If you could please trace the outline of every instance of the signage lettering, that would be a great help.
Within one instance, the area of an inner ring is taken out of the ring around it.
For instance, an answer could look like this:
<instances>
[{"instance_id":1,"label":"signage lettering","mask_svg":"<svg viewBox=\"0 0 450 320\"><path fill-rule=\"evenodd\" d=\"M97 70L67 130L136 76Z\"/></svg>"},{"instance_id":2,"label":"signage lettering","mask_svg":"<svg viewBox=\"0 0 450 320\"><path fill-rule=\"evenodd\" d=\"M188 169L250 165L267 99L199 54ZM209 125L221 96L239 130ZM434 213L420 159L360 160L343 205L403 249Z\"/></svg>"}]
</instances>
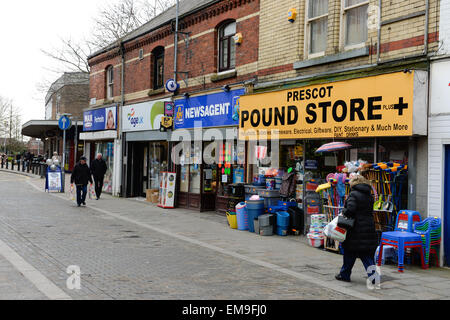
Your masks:
<instances>
[{"instance_id":1,"label":"signage lettering","mask_svg":"<svg viewBox=\"0 0 450 320\"><path fill-rule=\"evenodd\" d=\"M337 82L332 85L326 85L243 96L241 98L240 132L243 139L255 139L270 136L272 130L279 130L280 138L333 138L387 136L412 136L412 125L414 86L414 75L400 72L390 74Z\"/></svg>"}]
</instances>

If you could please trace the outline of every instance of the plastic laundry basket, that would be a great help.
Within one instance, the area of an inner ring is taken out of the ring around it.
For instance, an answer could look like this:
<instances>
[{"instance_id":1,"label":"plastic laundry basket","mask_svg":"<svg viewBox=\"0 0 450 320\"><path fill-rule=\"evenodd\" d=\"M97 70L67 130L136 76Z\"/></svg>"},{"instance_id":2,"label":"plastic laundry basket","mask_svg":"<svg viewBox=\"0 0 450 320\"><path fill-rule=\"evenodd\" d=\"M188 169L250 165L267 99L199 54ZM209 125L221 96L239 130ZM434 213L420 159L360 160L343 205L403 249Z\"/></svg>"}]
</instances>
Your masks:
<instances>
[{"instance_id":1,"label":"plastic laundry basket","mask_svg":"<svg viewBox=\"0 0 450 320\"><path fill-rule=\"evenodd\" d=\"M235 213L227 212L227 216L228 222L231 228L233 229L237 229L238 227L237 221L237 217Z\"/></svg>"},{"instance_id":2,"label":"plastic laundry basket","mask_svg":"<svg viewBox=\"0 0 450 320\"><path fill-rule=\"evenodd\" d=\"M249 229L248 222L248 215L245 202L242 202L235 206L236 210L236 217L238 230L243 230L241 231L247 230Z\"/></svg>"}]
</instances>

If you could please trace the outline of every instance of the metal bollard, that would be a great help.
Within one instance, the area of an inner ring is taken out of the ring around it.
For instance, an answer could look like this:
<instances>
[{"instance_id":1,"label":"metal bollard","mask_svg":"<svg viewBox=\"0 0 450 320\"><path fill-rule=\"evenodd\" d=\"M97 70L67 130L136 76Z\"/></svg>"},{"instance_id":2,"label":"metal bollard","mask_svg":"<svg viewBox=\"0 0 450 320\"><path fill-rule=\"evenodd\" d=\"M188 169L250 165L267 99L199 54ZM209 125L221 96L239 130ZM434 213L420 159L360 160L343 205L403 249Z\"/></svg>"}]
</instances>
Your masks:
<instances>
[{"instance_id":1,"label":"metal bollard","mask_svg":"<svg viewBox=\"0 0 450 320\"><path fill-rule=\"evenodd\" d=\"M6 169L8 169L8 159L6 159Z\"/></svg>"},{"instance_id":2,"label":"metal bollard","mask_svg":"<svg viewBox=\"0 0 450 320\"><path fill-rule=\"evenodd\" d=\"M1 161L1 167L3 170L4 166L4 160L2 156Z\"/></svg>"},{"instance_id":3,"label":"metal bollard","mask_svg":"<svg viewBox=\"0 0 450 320\"><path fill-rule=\"evenodd\" d=\"M46 170L45 166L46 166L45 164L41 164L40 169L41 172L40 173L41 178L45 178L45 168Z\"/></svg>"},{"instance_id":4,"label":"metal bollard","mask_svg":"<svg viewBox=\"0 0 450 320\"><path fill-rule=\"evenodd\" d=\"M21 160L18 160L17 163L17 171L20 171L21 167Z\"/></svg>"}]
</instances>

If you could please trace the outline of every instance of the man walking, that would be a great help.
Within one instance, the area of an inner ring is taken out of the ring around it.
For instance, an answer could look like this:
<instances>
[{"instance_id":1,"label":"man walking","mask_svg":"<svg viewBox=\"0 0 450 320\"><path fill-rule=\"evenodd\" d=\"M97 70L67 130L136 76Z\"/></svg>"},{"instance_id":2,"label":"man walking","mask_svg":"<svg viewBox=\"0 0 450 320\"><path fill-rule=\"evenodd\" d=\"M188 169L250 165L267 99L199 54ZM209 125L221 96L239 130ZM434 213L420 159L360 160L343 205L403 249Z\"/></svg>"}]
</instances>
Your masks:
<instances>
[{"instance_id":1,"label":"man walking","mask_svg":"<svg viewBox=\"0 0 450 320\"><path fill-rule=\"evenodd\" d=\"M91 171L94 178L95 190L97 198L98 201L101 195L104 181L104 177L106 173L107 169L107 165L105 161L103 160L102 155L100 152L92 163L91 166Z\"/></svg>"},{"instance_id":2,"label":"man walking","mask_svg":"<svg viewBox=\"0 0 450 320\"><path fill-rule=\"evenodd\" d=\"M77 204L79 208L81 204L86 205L85 201L87 194L87 187L88 181L91 185L93 183L92 180L91 173L90 169L86 163L86 157L81 157L79 162L74 168L71 177L71 184L75 183L76 187L77 197Z\"/></svg>"}]
</instances>

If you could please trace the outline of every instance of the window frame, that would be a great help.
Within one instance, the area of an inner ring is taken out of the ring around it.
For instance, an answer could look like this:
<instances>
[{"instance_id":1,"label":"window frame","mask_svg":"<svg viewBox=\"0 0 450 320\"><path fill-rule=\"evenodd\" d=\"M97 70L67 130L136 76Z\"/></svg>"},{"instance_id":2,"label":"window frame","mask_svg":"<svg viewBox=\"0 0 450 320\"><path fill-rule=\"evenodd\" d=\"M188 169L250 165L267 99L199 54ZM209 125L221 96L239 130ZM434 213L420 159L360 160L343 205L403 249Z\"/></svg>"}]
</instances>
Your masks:
<instances>
[{"instance_id":1,"label":"window frame","mask_svg":"<svg viewBox=\"0 0 450 320\"><path fill-rule=\"evenodd\" d=\"M329 6L329 0L328 3L328 9L326 14L321 15L311 18L309 16L310 0L305 0L305 29L304 27L305 32L304 36L305 40L304 49L304 55L306 59L310 59L325 56L327 45L326 46L324 51L322 51L314 53L310 53L311 43L311 23L325 18L327 19L327 40L328 38L328 34Z\"/></svg>"},{"instance_id":2,"label":"window frame","mask_svg":"<svg viewBox=\"0 0 450 320\"><path fill-rule=\"evenodd\" d=\"M153 90L157 90L163 88L164 88L164 75L165 53L165 48L161 46L154 48L152 52L152 58L153 66L152 71L153 75L152 80L152 88ZM162 58L162 70L161 75L158 71L158 59L159 59ZM160 83L158 83L158 80L160 80Z\"/></svg>"},{"instance_id":3,"label":"window frame","mask_svg":"<svg viewBox=\"0 0 450 320\"><path fill-rule=\"evenodd\" d=\"M111 65L106 68L106 99L108 100L112 100L114 97L114 67Z\"/></svg>"},{"instance_id":4,"label":"window frame","mask_svg":"<svg viewBox=\"0 0 450 320\"><path fill-rule=\"evenodd\" d=\"M340 35L339 39L340 43L339 47L343 50L346 51L365 47L367 39L368 39L368 33L366 40L362 42L356 44L346 45L347 21L347 12L350 10L367 5L369 8L370 2L370 0L367 0L357 4L347 7L345 7L345 1L347 0L341 0L340 25Z\"/></svg>"},{"instance_id":5,"label":"window frame","mask_svg":"<svg viewBox=\"0 0 450 320\"><path fill-rule=\"evenodd\" d=\"M224 36L225 30L229 25L234 24L236 30L236 21L228 21L220 25L218 29L217 40L218 38L218 69L217 67L219 73L224 73L229 72L235 70L236 66L236 47L235 43L234 60L234 64L235 65L231 66L231 45L234 40L233 38L236 32L232 35ZM228 44L227 49L227 66L225 67L222 66L223 54L223 41L227 41Z\"/></svg>"}]
</instances>

